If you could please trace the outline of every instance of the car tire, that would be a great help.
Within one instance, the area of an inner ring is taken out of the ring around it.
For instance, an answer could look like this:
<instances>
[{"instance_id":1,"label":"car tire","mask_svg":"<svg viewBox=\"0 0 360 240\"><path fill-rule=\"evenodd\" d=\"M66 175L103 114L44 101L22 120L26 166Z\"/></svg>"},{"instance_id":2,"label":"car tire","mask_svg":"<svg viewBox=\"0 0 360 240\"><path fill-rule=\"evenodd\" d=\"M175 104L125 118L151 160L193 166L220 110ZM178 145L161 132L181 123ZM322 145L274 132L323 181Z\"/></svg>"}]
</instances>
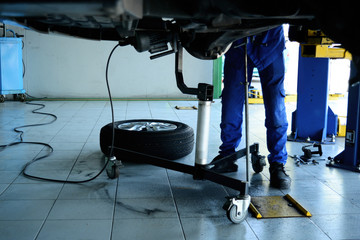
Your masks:
<instances>
[{"instance_id":1,"label":"car tire","mask_svg":"<svg viewBox=\"0 0 360 240\"><path fill-rule=\"evenodd\" d=\"M114 155L121 160L132 160L130 159L122 159L121 154L115 148L120 148L167 159L172 160L178 159L186 156L192 152L194 145L194 132L192 128L183 123L165 120L141 119L137 119L135 120L116 121L114 124L115 128L114 147ZM112 138L112 122L102 127L100 134L100 146L102 151L105 155L109 154Z\"/></svg>"}]
</instances>

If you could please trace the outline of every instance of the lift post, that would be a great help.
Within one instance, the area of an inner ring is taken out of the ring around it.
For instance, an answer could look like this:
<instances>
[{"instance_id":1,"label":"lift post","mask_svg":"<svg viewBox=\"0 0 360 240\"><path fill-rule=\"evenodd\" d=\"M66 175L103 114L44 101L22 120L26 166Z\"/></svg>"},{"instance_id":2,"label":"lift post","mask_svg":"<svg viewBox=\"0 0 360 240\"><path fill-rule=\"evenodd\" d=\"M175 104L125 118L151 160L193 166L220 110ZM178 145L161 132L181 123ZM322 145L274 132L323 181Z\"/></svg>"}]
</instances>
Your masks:
<instances>
[{"instance_id":1,"label":"lift post","mask_svg":"<svg viewBox=\"0 0 360 240\"><path fill-rule=\"evenodd\" d=\"M350 82L348 99L347 120L345 142L345 150L338 155L334 158L330 160L327 166L345 169L357 172L360 172L360 81L358 71L354 63L352 61L351 72L351 77Z\"/></svg>"},{"instance_id":2,"label":"lift post","mask_svg":"<svg viewBox=\"0 0 360 240\"><path fill-rule=\"evenodd\" d=\"M290 39L303 43L302 44L300 55L317 59L326 58L336 58L352 60L351 67L351 74L349 82L349 87L346 131L345 142L345 150L333 158L329 157L329 162L326 166L345 169L357 172L360 172L360 77L359 72L360 60L360 56L354 56L345 49L337 47L333 47L334 42L325 36L325 34L317 30L289 28L289 35ZM322 88L317 88L316 94L318 94L318 89L327 89L327 84L322 86ZM292 137L296 136L296 128L292 128L293 132L295 132ZM311 84L306 87L312 89L314 85ZM295 126L297 126L298 117L296 117ZM294 124L294 114L293 116L293 126ZM309 128L312 125L307 124ZM327 126L329 126L329 119L328 121ZM301 70L299 66L299 74ZM299 102L299 96L298 98L298 104Z\"/></svg>"},{"instance_id":3,"label":"lift post","mask_svg":"<svg viewBox=\"0 0 360 240\"><path fill-rule=\"evenodd\" d=\"M299 58L298 83L298 92L297 109L292 116L292 133L287 140L312 142L329 143L335 142L335 138L337 131L338 116L334 114L330 107L328 107L328 79L329 59L352 59L352 55L345 49L341 47L319 30L313 30L302 27L291 26L289 29L289 37L291 41L296 41L301 43Z\"/></svg>"},{"instance_id":4,"label":"lift post","mask_svg":"<svg viewBox=\"0 0 360 240\"><path fill-rule=\"evenodd\" d=\"M305 57L301 56L303 52L302 48L305 46L301 46L299 56L297 103L297 109L292 114L292 125L291 127L292 133L287 140L307 142L334 143L337 131L337 120L338 116L334 113L328 105L328 84L329 62L329 58Z\"/></svg>"}]
</instances>

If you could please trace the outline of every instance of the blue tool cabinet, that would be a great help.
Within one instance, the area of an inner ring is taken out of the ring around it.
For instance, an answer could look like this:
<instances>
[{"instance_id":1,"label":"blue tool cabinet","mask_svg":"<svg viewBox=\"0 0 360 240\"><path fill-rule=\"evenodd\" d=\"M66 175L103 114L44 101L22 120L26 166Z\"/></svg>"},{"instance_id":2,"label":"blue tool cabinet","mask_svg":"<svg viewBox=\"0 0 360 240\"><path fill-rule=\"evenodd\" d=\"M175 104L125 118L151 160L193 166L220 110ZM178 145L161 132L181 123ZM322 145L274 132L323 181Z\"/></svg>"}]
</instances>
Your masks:
<instances>
[{"instance_id":1,"label":"blue tool cabinet","mask_svg":"<svg viewBox=\"0 0 360 240\"><path fill-rule=\"evenodd\" d=\"M10 37L2 37L0 40L0 101L3 102L6 94L23 94L26 92L23 88L23 80L22 49L22 41L20 38Z\"/></svg>"}]
</instances>

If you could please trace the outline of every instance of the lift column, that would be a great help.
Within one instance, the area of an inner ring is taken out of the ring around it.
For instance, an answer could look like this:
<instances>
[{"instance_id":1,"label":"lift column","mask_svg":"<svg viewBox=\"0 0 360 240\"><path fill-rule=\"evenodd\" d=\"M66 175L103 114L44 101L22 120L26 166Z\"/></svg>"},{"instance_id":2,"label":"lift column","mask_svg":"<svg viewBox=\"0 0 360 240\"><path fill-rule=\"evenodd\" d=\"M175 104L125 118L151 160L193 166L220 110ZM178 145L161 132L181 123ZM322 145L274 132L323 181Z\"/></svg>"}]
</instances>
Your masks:
<instances>
[{"instance_id":1,"label":"lift column","mask_svg":"<svg viewBox=\"0 0 360 240\"><path fill-rule=\"evenodd\" d=\"M287 140L327 143L335 142L335 136L337 133L337 117L328 106L328 81L329 59L351 59L351 55L346 49L339 47L321 31L294 26L289 28L289 37L291 41L297 41L301 43L299 58L298 83L298 91L297 110L293 113L292 120L292 133Z\"/></svg>"},{"instance_id":2,"label":"lift column","mask_svg":"<svg viewBox=\"0 0 360 240\"><path fill-rule=\"evenodd\" d=\"M345 150L338 155L327 164L327 166L341 168L353 171L360 172L360 81L358 72L356 69L355 64L352 63L351 70L351 75L349 87L348 103L347 116L346 135L345 140Z\"/></svg>"},{"instance_id":3,"label":"lift column","mask_svg":"<svg viewBox=\"0 0 360 240\"><path fill-rule=\"evenodd\" d=\"M299 56L297 103L297 110L292 113L292 135L289 136L289 140L302 141L307 141L325 143L334 142L337 131L337 117L328 105L328 88L329 58L303 57L305 51L304 46L301 46Z\"/></svg>"}]
</instances>

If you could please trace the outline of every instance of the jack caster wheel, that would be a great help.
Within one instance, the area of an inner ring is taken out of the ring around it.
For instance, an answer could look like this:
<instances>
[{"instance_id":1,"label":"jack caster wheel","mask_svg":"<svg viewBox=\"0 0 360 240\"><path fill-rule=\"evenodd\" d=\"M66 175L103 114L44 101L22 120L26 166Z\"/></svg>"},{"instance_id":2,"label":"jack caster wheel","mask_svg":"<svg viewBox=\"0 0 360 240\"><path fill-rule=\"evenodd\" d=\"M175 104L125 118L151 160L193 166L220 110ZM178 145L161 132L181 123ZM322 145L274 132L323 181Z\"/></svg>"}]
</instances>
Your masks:
<instances>
[{"instance_id":1,"label":"jack caster wheel","mask_svg":"<svg viewBox=\"0 0 360 240\"><path fill-rule=\"evenodd\" d=\"M21 102L25 102L26 100L26 95L24 94L20 94L19 93L18 98Z\"/></svg>"},{"instance_id":2,"label":"jack caster wheel","mask_svg":"<svg viewBox=\"0 0 360 240\"><path fill-rule=\"evenodd\" d=\"M13 97L14 101L18 101L25 102L26 100L26 95L24 94L14 94Z\"/></svg>"},{"instance_id":3,"label":"jack caster wheel","mask_svg":"<svg viewBox=\"0 0 360 240\"><path fill-rule=\"evenodd\" d=\"M240 198L229 198L229 200L224 204L224 208L226 208L226 214L228 219L233 223L238 224L244 221L247 217L248 213L248 209L250 205L251 196L247 195Z\"/></svg>"},{"instance_id":4,"label":"jack caster wheel","mask_svg":"<svg viewBox=\"0 0 360 240\"><path fill-rule=\"evenodd\" d=\"M111 166L109 170L107 167L106 172L107 174L110 179L115 179L119 177L120 173L119 167L115 164L108 163L111 164Z\"/></svg>"},{"instance_id":5,"label":"jack caster wheel","mask_svg":"<svg viewBox=\"0 0 360 240\"><path fill-rule=\"evenodd\" d=\"M264 166L266 166L265 156L263 156L259 155L256 151L256 153L251 154L251 159L252 167L255 173L259 173L263 171Z\"/></svg>"},{"instance_id":6,"label":"jack caster wheel","mask_svg":"<svg viewBox=\"0 0 360 240\"><path fill-rule=\"evenodd\" d=\"M109 157L105 157L105 162L108 162L106 167L106 171L107 175L110 179L114 179L119 177L120 173L120 167L122 167L123 166L121 162L122 161L117 160L116 157L110 157L110 159L107 158Z\"/></svg>"},{"instance_id":7,"label":"jack caster wheel","mask_svg":"<svg viewBox=\"0 0 360 240\"><path fill-rule=\"evenodd\" d=\"M238 213L237 210L237 206L233 205L227 212L227 218L233 223L238 224L242 222L247 218L248 212L248 211Z\"/></svg>"}]
</instances>

